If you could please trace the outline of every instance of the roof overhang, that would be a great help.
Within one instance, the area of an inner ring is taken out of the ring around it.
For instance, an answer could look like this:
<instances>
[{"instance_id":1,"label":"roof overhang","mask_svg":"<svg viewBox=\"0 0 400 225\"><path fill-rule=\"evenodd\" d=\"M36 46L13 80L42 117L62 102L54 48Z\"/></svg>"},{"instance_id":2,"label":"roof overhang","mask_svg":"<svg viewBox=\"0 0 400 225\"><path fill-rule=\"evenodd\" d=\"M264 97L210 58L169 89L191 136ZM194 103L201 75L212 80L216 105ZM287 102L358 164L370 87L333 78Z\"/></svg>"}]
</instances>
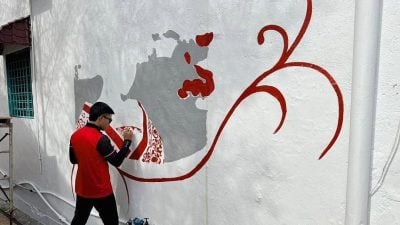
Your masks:
<instances>
[{"instance_id":1,"label":"roof overhang","mask_svg":"<svg viewBox=\"0 0 400 225\"><path fill-rule=\"evenodd\" d=\"M9 23L0 26L0 54L2 54L4 49L5 44L6 45L11 45L30 46L31 44L31 37L30 22L30 18L29 16L27 17L18 19Z\"/></svg>"}]
</instances>

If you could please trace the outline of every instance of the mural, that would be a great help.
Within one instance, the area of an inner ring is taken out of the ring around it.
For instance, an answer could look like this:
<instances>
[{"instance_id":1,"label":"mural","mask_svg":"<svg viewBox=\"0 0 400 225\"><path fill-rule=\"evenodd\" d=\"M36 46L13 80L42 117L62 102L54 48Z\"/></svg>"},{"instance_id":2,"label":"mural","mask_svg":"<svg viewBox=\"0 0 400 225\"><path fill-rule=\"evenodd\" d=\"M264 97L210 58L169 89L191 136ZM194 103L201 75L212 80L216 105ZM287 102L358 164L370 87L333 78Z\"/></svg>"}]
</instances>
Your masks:
<instances>
[{"instance_id":1,"label":"mural","mask_svg":"<svg viewBox=\"0 0 400 225\"><path fill-rule=\"evenodd\" d=\"M281 55L275 65L268 69L260 75L248 86L234 103L220 124L209 148L201 159L191 168L179 175L161 176L148 175L138 171L135 163L142 162L158 164L175 161L189 156L202 149L208 142L206 138L206 110L198 109L195 104L197 97L205 98L211 95L215 87L212 72L197 65L201 61L206 59L213 36L212 32L200 35L193 40L180 40L180 35L170 29L162 36L176 40L177 44L171 57L158 57L155 49L147 62L137 64L135 79L127 94L121 94L121 100L128 103L130 108L136 108L141 114L140 123L134 124L126 124L120 127L109 127L106 132L117 147L122 146L123 140L119 132L124 126L129 126L136 130L138 139L123 164L118 170L123 177L142 182L166 182L183 180L191 177L199 171L208 161L212 155L221 134L233 114L244 100L256 93L264 93L273 96L280 105L281 113L280 121L274 131L275 135L283 127L287 112L287 102L280 90L274 86L264 85L260 83L278 71L290 68L304 68L316 71L327 79L336 95L338 108L338 117L334 134L320 154L319 159L323 158L329 151L336 141L342 128L344 108L343 96L340 89L332 75L326 70L320 66L309 62L299 61L291 61L290 57L301 41L311 20L312 10L312 0L307 0L307 11L302 25L293 43L289 43L288 36L284 28L278 25L269 25L262 27L259 31L256 39L259 45L263 45L265 38L265 34L272 30L281 36L283 43ZM87 120L90 105L85 103L78 126L82 126ZM153 34L152 38L156 41L161 40L160 34Z\"/></svg>"},{"instance_id":2,"label":"mural","mask_svg":"<svg viewBox=\"0 0 400 225\"><path fill-rule=\"evenodd\" d=\"M204 60L207 58L208 48L200 46L192 40L180 40L180 36L175 32L170 30L162 35L163 37L176 40L177 44L174 49L171 57L158 57L155 48L148 61L136 65L136 70L135 79L130 89L127 94L121 94L121 100L133 99L138 101L145 107L148 117L151 118L161 135L165 152L165 162L175 161L186 157L202 149L207 143L207 133L206 129L207 111L197 108L195 104L196 98L188 98L183 101L180 99L187 97L186 93L186 89L196 88L197 82L194 86L187 80L192 79L201 82L197 77L192 65ZM190 54L190 62L184 61L184 55ZM155 34L152 39L161 40L159 35Z\"/></svg>"}]
</instances>

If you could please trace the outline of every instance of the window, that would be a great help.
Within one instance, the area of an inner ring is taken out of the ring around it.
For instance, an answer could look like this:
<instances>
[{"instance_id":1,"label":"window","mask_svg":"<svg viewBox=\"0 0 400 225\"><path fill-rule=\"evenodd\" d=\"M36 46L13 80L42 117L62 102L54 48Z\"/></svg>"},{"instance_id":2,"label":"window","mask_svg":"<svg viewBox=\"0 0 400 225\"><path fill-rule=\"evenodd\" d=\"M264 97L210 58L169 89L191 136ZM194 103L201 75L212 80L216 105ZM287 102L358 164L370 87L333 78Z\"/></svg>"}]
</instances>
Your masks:
<instances>
[{"instance_id":1,"label":"window","mask_svg":"<svg viewBox=\"0 0 400 225\"><path fill-rule=\"evenodd\" d=\"M8 89L9 111L11 117L33 118L34 114L33 108L32 85L31 76L30 53L30 49L29 47L22 50L6 55L6 63L7 83Z\"/></svg>"}]
</instances>

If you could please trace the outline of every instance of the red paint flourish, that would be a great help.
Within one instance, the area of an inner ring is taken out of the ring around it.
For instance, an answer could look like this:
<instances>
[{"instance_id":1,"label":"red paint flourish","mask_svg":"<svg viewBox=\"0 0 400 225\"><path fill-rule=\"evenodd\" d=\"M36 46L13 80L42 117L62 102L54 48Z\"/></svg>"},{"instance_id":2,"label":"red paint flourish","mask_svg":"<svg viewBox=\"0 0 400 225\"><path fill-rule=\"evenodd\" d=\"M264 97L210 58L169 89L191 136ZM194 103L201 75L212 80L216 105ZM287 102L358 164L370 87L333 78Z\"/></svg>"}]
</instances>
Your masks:
<instances>
[{"instance_id":1,"label":"red paint flourish","mask_svg":"<svg viewBox=\"0 0 400 225\"><path fill-rule=\"evenodd\" d=\"M203 47L205 47L209 45L213 39L213 32L209 32L211 33L206 33L202 35L197 35L195 39L198 46Z\"/></svg>"}]
</instances>

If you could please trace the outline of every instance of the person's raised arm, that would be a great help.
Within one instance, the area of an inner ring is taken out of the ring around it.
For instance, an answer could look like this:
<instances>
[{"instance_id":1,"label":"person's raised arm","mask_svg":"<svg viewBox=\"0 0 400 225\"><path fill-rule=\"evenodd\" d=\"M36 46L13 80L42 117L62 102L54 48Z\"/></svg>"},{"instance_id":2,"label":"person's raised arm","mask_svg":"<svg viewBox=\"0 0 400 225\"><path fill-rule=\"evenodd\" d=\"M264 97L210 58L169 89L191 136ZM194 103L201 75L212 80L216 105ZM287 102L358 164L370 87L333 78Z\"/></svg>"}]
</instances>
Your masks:
<instances>
[{"instance_id":1,"label":"person's raised arm","mask_svg":"<svg viewBox=\"0 0 400 225\"><path fill-rule=\"evenodd\" d=\"M119 167L122 163L126 156L129 151L129 148L131 144L133 136L133 134L132 130L127 128L123 132L123 136L124 140L123 147L117 152L111 144L110 140L109 139L106 135L102 135L102 136L99 141L97 146L97 150L101 153L100 154L104 156L108 162L117 167Z\"/></svg>"}]
</instances>

